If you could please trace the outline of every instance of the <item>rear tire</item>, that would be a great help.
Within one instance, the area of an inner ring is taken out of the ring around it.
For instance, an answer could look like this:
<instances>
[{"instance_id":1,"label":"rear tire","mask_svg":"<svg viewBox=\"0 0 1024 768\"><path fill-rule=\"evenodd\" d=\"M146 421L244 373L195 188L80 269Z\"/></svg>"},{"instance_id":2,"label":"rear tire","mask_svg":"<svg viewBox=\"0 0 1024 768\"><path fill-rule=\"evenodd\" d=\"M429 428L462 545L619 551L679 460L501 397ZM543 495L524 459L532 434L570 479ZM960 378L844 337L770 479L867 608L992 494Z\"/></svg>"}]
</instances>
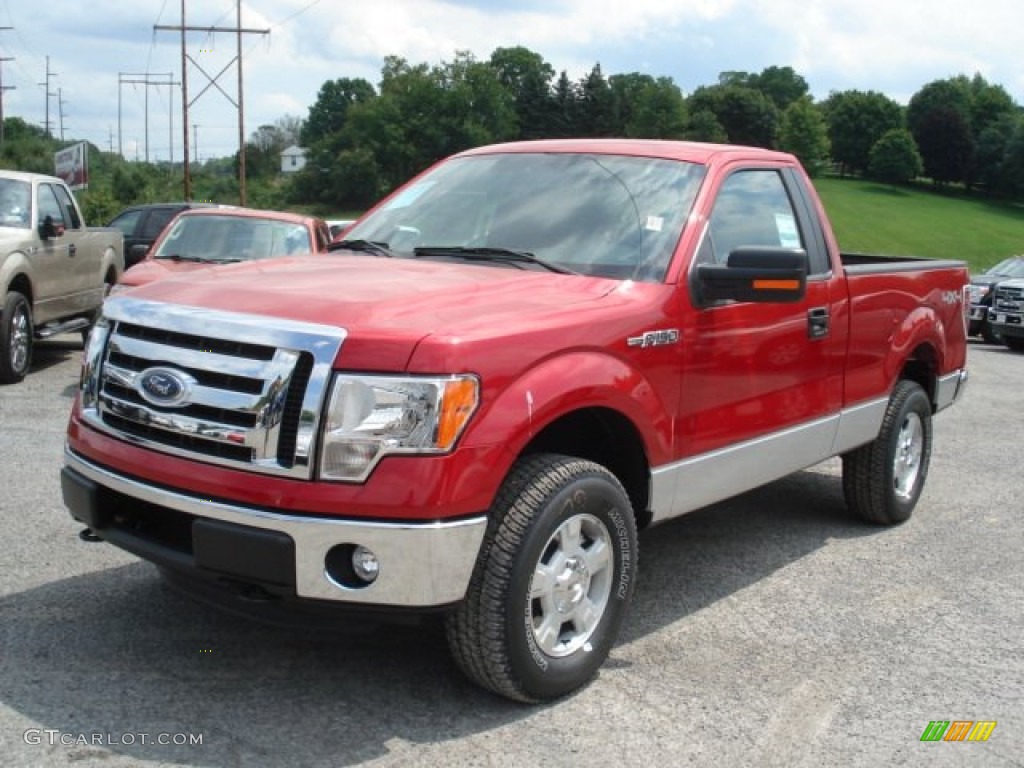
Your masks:
<instances>
[{"instance_id":1,"label":"rear tire","mask_svg":"<svg viewBox=\"0 0 1024 768\"><path fill-rule=\"evenodd\" d=\"M911 515L923 488L929 466L932 437L931 404L924 390L916 382L904 380L897 384L890 398L880 431L875 441L843 455L843 489L848 508L861 518L873 523L890 525L906 521Z\"/></svg>"},{"instance_id":2,"label":"rear tire","mask_svg":"<svg viewBox=\"0 0 1024 768\"><path fill-rule=\"evenodd\" d=\"M0 318L0 385L20 382L28 372L31 365L34 333L31 308L25 296L12 290L5 298Z\"/></svg>"},{"instance_id":3,"label":"rear tire","mask_svg":"<svg viewBox=\"0 0 1024 768\"><path fill-rule=\"evenodd\" d=\"M464 603L446 619L446 633L454 660L470 679L495 693L520 702L536 702L561 697L583 686L594 676L612 649L632 597L637 568L637 537L633 511L623 487L607 469L592 462L551 454L543 454L523 459L514 466L497 497L488 529Z\"/></svg>"}]
</instances>

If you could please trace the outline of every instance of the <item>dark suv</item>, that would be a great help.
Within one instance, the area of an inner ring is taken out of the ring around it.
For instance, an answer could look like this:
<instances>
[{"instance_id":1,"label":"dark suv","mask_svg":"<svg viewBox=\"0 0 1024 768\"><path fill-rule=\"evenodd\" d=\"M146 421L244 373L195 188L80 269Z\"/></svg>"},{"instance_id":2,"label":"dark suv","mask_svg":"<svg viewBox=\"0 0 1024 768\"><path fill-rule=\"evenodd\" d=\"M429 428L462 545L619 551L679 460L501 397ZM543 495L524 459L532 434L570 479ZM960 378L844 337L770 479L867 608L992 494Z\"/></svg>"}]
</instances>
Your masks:
<instances>
[{"instance_id":1,"label":"dark suv","mask_svg":"<svg viewBox=\"0 0 1024 768\"><path fill-rule=\"evenodd\" d=\"M178 203L160 203L136 205L126 208L111 220L107 225L121 230L124 235L124 256L126 268L140 261L167 224L172 219L183 209L215 207L214 203L180 202Z\"/></svg>"},{"instance_id":2,"label":"dark suv","mask_svg":"<svg viewBox=\"0 0 1024 768\"><path fill-rule=\"evenodd\" d=\"M996 340L996 335L991 328L988 318L989 309L992 305L992 296L997 284L1007 279L1024 277L1024 254L1006 258L980 275L972 275L970 282L970 316L969 335L980 335L990 343Z\"/></svg>"}]
</instances>

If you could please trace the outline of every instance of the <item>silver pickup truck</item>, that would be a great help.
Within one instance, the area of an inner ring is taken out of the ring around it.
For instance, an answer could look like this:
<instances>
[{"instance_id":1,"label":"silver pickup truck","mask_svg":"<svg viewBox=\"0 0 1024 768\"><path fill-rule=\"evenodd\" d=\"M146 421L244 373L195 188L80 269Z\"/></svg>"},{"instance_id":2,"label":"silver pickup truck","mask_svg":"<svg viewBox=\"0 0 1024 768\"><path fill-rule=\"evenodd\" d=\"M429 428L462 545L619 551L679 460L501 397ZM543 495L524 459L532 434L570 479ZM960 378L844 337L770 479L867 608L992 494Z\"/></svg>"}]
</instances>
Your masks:
<instances>
[{"instance_id":1,"label":"silver pickup truck","mask_svg":"<svg viewBox=\"0 0 1024 768\"><path fill-rule=\"evenodd\" d=\"M104 298L124 270L123 235L118 229L86 227L74 196L61 178L46 175L0 170L0 284L2 304L0 319L0 384L16 383L24 378L30 367L34 341L61 333L87 331L101 308Z\"/></svg>"}]
</instances>

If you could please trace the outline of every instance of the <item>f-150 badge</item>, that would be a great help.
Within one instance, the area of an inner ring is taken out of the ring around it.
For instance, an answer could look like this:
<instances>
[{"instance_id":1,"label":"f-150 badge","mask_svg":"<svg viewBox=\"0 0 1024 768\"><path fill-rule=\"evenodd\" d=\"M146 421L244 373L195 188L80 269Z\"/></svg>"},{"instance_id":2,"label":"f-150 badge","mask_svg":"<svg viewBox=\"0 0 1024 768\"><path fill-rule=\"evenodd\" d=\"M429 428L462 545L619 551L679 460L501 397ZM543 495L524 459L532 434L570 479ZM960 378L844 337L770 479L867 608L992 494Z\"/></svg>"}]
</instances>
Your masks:
<instances>
[{"instance_id":1,"label":"f-150 badge","mask_svg":"<svg viewBox=\"0 0 1024 768\"><path fill-rule=\"evenodd\" d=\"M632 337L627 339L628 346L643 348L673 344L679 342L680 334L678 329L667 329L645 332L642 336Z\"/></svg>"}]
</instances>

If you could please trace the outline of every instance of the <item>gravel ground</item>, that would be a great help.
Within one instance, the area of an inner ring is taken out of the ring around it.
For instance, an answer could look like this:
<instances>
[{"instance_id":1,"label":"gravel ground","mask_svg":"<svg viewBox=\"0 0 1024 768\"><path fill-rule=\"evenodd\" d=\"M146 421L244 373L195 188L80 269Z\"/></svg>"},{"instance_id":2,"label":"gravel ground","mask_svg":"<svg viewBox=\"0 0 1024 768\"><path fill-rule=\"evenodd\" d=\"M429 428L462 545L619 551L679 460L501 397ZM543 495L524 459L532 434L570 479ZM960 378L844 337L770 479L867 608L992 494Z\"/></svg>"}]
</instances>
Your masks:
<instances>
[{"instance_id":1,"label":"gravel ground","mask_svg":"<svg viewBox=\"0 0 1024 768\"><path fill-rule=\"evenodd\" d=\"M395 627L358 635L256 624L206 607L168 588L152 566L105 544L84 544L61 502L59 481L64 425L77 379L81 349L71 336L39 345L33 373L21 384L0 388L0 513L8 534L0 570L0 753L5 766L573 766L900 766L1024 766L1024 606L1020 384L1024 379L1024 355L971 341L972 379L965 399L936 418L931 474L913 519L898 528L864 526L845 513L836 460L643 533L637 594L623 635L596 681L577 694L551 705L525 708L494 697L466 682L452 664L437 626ZM985 743L920 742L932 720L991 720L999 723Z\"/></svg>"}]
</instances>

